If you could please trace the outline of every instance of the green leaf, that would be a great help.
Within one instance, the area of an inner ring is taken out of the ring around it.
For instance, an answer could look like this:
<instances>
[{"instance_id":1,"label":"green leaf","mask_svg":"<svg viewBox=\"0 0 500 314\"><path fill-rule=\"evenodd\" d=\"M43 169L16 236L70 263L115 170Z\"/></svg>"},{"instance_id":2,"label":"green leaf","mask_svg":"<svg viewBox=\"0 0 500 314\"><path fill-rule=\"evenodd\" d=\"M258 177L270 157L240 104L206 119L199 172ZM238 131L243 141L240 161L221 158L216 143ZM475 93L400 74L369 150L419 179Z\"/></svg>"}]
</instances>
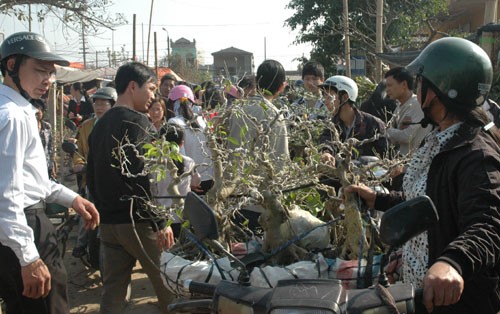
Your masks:
<instances>
[{"instance_id":1,"label":"green leaf","mask_svg":"<svg viewBox=\"0 0 500 314\"><path fill-rule=\"evenodd\" d=\"M232 137L227 137L227 141L228 141L232 144L237 146L239 145L239 141L236 138Z\"/></svg>"},{"instance_id":2,"label":"green leaf","mask_svg":"<svg viewBox=\"0 0 500 314\"><path fill-rule=\"evenodd\" d=\"M241 128L239 134L240 132L240 138L242 139L246 137L244 136L248 133L248 129L247 125L243 125Z\"/></svg>"}]
</instances>

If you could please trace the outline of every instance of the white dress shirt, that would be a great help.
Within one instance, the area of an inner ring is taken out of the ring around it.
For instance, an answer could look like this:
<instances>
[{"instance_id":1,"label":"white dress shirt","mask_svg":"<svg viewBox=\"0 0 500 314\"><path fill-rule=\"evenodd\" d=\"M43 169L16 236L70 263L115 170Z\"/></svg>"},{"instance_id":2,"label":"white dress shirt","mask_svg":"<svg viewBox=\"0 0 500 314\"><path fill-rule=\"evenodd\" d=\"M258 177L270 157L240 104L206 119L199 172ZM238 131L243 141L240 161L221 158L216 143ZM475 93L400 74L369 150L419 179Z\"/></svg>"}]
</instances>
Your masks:
<instances>
[{"instance_id":1,"label":"white dress shirt","mask_svg":"<svg viewBox=\"0 0 500 314\"><path fill-rule=\"evenodd\" d=\"M0 220L0 243L11 248L19 259L21 266L26 266L39 258L39 253L35 246L33 230L28 226L24 212L24 208L35 204L42 200L70 207L77 193L61 185L49 180L46 160L44 151L38 131L35 114L36 110L31 104L16 91L5 85L0 85Z\"/></svg>"}]
</instances>

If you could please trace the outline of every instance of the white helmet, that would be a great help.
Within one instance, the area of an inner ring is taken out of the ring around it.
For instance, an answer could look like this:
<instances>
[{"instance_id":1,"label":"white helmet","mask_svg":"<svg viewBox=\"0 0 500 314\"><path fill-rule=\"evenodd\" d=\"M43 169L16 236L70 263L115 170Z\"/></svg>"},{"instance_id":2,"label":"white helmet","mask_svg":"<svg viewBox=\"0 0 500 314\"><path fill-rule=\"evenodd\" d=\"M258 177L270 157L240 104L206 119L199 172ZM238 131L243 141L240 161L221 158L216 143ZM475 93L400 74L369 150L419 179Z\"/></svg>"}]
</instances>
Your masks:
<instances>
[{"instance_id":1,"label":"white helmet","mask_svg":"<svg viewBox=\"0 0 500 314\"><path fill-rule=\"evenodd\" d=\"M322 87L334 87L338 91L336 92L344 91L348 94L349 100L355 103L358 96L358 89L357 85L355 81L348 77L339 75L334 75L336 76L329 77L325 82L319 86Z\"/></svg>"}]
</instances>

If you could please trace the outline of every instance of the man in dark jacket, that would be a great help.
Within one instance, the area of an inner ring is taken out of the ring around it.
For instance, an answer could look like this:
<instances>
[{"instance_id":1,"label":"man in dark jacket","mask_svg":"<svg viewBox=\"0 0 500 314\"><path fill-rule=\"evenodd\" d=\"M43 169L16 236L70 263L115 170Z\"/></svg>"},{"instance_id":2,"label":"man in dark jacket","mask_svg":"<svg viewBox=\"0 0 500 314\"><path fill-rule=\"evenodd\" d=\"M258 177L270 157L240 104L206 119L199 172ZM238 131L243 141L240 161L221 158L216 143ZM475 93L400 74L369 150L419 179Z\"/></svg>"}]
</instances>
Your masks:
<instances>
[{"instance_id":1,"label":"man in dark jacket","mask_svg":"<svg viewBox=\"0 0 500 314\"><path fill-rule=\"evenodd\" d=\"M332 120L339 131L340 139L343 142L350 138L355 138L360 141L373 138L377 134L381 135L385 133L385 125L381 120L370 114L358 110L355 104L357 99L358 93L357 84L351 79L344 76L337 75L329 78L321 85L324 90L334 98L333 111L335 114ZM355 147L360 156L374 156L377 154L384 155L387 150L387 140L382 136L374 141ZM335 150L333 140L333 131L326 128L320 136L320 144L327 146L327 152L324 153L323 160L333 160L332 154Z\"/></svg>"},{"instance_id":2,"label":"man in dark jacket","mask_svg":"<svg viewBox=\"0 0 500 314\"><path fill-rule=\"evenodd\" d=\"M490 121L480 106L485 100L492 81L492 67L489 57L480 47L464 39L456 38L443 38L427 46L408 68L417 73L418 95L426 120L437 127L426 138L424 145L416 151L405 175L403 186L404 193L378 194L362 186L347 187L346 192L357 192L367 203L369 207L383 210L403 200L426 194L433 200L440 220L425 233L407 242L403 249L403 281L410 282L423 289L423 302L428 311L434 313L497 313L500 309L499 263L500 253L500 132ZM467 73L466 77L458 73Z\"/></svg>"},{"instance_id":3,"label":"man in dark jacket","mask_svg":"<svg viewBox=\"0 0 500 314\"><path fill-rule=\"evenodd\" d=\"M101 243L101 268L103 279L103 291L101 301L101 313L122 313L125 309L127 289L133 268L138 260L151 281L157 295L162 311L167 314L167 307L173 297L166 288L160 276L159 265L161 250L170 248L173 244L173 233L170 227L166 227L166 218L153 216L144 201L151 198L149 178L144 171L144 165L137 154L142 154L142 145L150 140L147 131L151 126L145 113L154 96L156 88L156 78L153 72L143 64L132 62L119 67L115 80L118 97L115 106L106 112L95 125L89 139L89 147L87 177L87 183L101 217L100 237Z\"/></svg>"}]
</instances>

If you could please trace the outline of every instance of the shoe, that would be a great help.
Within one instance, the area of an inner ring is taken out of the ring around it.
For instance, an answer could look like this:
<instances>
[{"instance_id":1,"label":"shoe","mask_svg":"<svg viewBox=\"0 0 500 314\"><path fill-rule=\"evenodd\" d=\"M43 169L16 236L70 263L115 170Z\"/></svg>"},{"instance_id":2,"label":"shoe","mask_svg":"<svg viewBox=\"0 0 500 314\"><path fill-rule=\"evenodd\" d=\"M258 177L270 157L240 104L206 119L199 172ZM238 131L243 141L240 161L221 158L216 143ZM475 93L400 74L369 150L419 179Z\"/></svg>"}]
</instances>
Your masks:
<instances>
[{"instance_id":1,"label":"shoe","mask_svg":"<svg viewBox=\"0 0 500 314\"><path fill-rule=\"evenodd\" d=\"M75 247L72 252L72 256L76 257L74 258L78 258L82 257L87 254L86 249L85 247Z\"/></svg>"}]
</instances>

